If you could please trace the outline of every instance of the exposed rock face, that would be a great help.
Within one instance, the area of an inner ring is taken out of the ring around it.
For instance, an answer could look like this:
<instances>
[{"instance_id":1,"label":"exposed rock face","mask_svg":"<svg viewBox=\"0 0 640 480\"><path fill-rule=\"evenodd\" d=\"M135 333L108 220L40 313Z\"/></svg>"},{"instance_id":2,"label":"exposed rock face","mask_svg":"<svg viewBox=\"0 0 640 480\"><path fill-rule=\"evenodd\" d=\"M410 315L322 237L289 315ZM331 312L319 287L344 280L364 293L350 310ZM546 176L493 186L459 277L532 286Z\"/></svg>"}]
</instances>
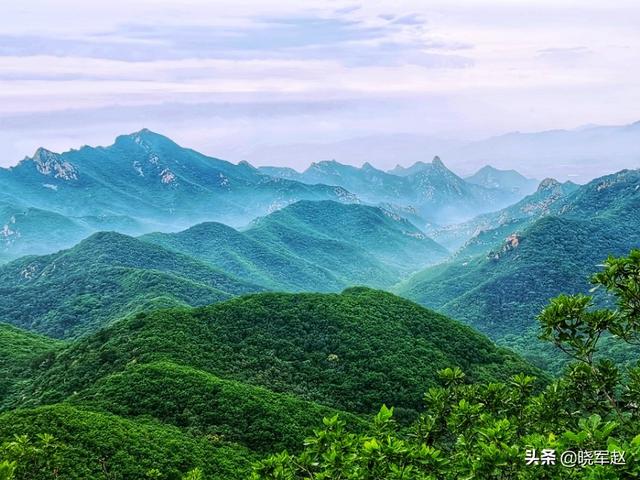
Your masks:
<instances>
[{"instance_id":1,"label":"exposed rock face","mask_svg":"<svg viewBox=\"0 0 640 480\"><path fill-rule=\"evenodd\" d=\"M43 175L66 180L77 180L78 177L76 168L69 162L62 160L61 156L43 148L39 148L34 155L32 159L38 172Z\"/></svg>"},{"instance_id":2,"label":"exposed rock face","mask_svg":"<svg viewBox=\"0 0 640 480\"><path fill-rule=\"evenodd\" d=\"M506 253L515 249L519 246L522 240L522 236L518 233L514 233L506 237L505 241L501 247L498 251L491 251L487 254L487 258L492 260L497 261Z\"/></svg>"}]
</instances>

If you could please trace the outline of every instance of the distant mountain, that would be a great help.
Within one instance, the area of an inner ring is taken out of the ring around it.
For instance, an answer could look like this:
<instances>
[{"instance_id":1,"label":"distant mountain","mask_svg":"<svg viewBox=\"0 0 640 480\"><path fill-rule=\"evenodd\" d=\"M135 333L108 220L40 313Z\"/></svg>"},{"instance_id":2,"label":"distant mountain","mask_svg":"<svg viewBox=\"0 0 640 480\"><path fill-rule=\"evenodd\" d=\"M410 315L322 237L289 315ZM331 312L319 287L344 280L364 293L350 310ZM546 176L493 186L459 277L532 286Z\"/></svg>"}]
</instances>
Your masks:
<instances>
[{"instance_id":1,"label":"distant mountain","mask_svg":"<svg viewBox=\"0 0 640 480\"><path fill-rule=\"evenodd\" d=\"M479 166L489 164L498 169L508 170L514 168L526 177L539 178L543 175L579 183L585 183L607 172L640 167L640 121L628 125L610 126L590 125L576 129L540 131L527 133L515 132L474 141L449 140L417 135L378 135L322 144L313 143L260 147L251 152L240 152L239 156L257 164L303 165L328 159L335 159L343 163L358 165L369 162L383 169L388 169L399 163L403 165L424 164L424 159L439 155L457 172L467 175L473 174ZM389 173L403 175L407 167L395 167Z\"/></svg>"},{"instance_id":2,"label":"distant mountain","mask_svg":"<svg viewBox=\"0 0 640 480\"><path fill-rule=\"evenodd\" d=\"M348 163L354 165L361 165L368 162L386 169L392 166L399 160L406 164L417 162L450 151L464 144L459 141L422 135L404 134L379 134L330 142L302 143L283 145L268 145L256 147L250 151L238 151L236 155L257 165L273 164L294 166L320 162L329 159L334 159L341 163Z\"/></svg>"},{"instance_id":3,"label":"distant mountain","mask_svg":"<svg viewBox=\"0 0 640 480\"><path fill-rule=\"evenodd\" d=\"M563 195L549 205L540 207L549 209L547 214L532 222L526 221L483 253L475 257L459 256L448 262L422 271L401 284L397 290L400 294L467 322L498 340L511 334L520 336L535 325L534 318L550 298L561 293L587 292L590 286L587 277L598 269L597 265L609 255L623 255L640 245L640 170L625 171L599 178L576 189L571 195ZM555 190L564 186L548 180L543 187ZM493 239L498 238L489 229L484 236ZM496 230L502 235L508 232L503 225Z\"/></svg>"},{"instance_id":4,"label":"distant mountain","mask_svg":"<svg viewBox=\"0 0 640 480\"><path fill-rule=\"evenodd\" d=\"M235 295L264 289L237 279L197 260L121 234L111 233L97 233L71 249L44 256L27 256L0 267L0 320L9 323L60 338L74 336L93 331L112 320L131 313L152 308L185 305L201 305L227 299Z\"/></svg>"},{"instance_id":5,"label":"distant mountain","mask_svg":"<svg viewBox=\"0 0 640 480\"><path fill-rule=\"evenodd\" d=\"M445 258L448 252L405 219L391 212L375 207L360 205L347 205L330 201L301 201L254 221L243 233L223 225L210 223L200 225L176 234L147 234L142 239L197 258L246 280L274 289L284 289L290 291L314 290L319 291L335 291L350 285L390 286L407 273Z\"/></svg>"},{"instance_id":6,"label":"distant mountain","mask_svg":"<svg viewBox=\"0 0 640 480\"><path fill-rule=\"evenodd\" d=\"M274 177L287 179L294 180L301 180L302 174L294 169L286 167L268 166L262 166L257 169L263 173Z\"/></svg>"},{"instance_id":7,"label":"distant mountain","mask_svg":"<svg viewBox=\"0 0 640 480\"><path fill-rule=\"evenodd\" d=\"M488 188L498 189L526 195L533 193L536 189L539 182L534 179L527 178L514 170L500 170L488 165L480 169L474 174L464 179L468 182Z\"/></svg>"},{"instance_id":8,"label":"distant mountain","mask_svg":"<svg viewBox=\"0 0 640 480\"><path fill-rule=\"evenodd\" d=\"M363 200L374 204L381 201L392 201L406 197L409 193L405 184L402 180L381 170L377 169L366 162L361 168L332 161L313 162L304 172L300 173L288 168L270 167L259 167L259 171L283 178L291 178L310 185L321 184L340 186L356 194Z\"/></svg>"},{"instance_id":9,"label":"distant mountain","mask_svg":"<svg viewBox=\"0 0 640 480\"><path fill-rule=\"evenodd\" d=\"M640 167L640 121L632 124L617 126L592 126L571 130L554 130L528 133L514 132L474 142L443 152L456 169L471 171L479 164L490 163L497 168L511 169L515 165L520 172L526 176L537 177L542 171L548 176L585 183L602 173Z\"/></svg>"},{"instance_id":10,"label":"distant mountain","mask_svg":"<svg viewBox=\"0 0 640 480\"><path fill-rule=\"evenodd\" d=\"M7 259L27 254L42 254L73 245L90 234L91 230L79 222L60 214L35 208L17 206L5 203L0 203L0 253Z\"/></svg>"},{"instance_id":11,"label":"distant mountain","mask_svg":"<svg viewBox=\"0 0 640 480\"><path fill-rule=\"evenodd\" d=\"M291 178L310 184L321 184L336 185L356 194L363 201L376 205L393 205L399 208L415 210L416 218L423 219L425 223L447 224L471 217L475 214L498 209L524 196L518 191L489 188L467 182L448 169L438 156L430 163L420 162L409 169L401 171L397 168L394 173L383 172L367 162L360 168L333 161L325 161L311 164L309 168L302 173L275 167L260 167L260 171L285 178Z\"/></svg>"},{"instance_id":12,"label":"distant mountain","mask_svg":"<svg viewBox=\"0 0 640 480\"><path fill-rule=\"evenodd\" d=\"M562 183L550 178L542 181L535 192L527 196L515 204L498 211L480 215L466 222L435 228L428 231L429 236L452 250L456 250L464 245L464 249L456 254L460 256L467 256L482 253L511 234L536 220L557 210L559 206L554 210L554 205L560 205L558 202L578 189L578 185L571 182Z\"/></svg>"},{"instance_id":13,"label":"distant mountain","mask_svg":"<svg viewBox=\"0 0 640 480\"><path fill-rule=\"evenodd\" d=\"M402 176L404 177L412 175L428 169L430 168L430 164L422 161L417 161L408 167L404 167L398 164L392 169L387 172L397 176Z\"/></svg>"},{"instance_id":14,"label":"distant mountain","mask_svg":"<svg viewBox=\"0 0 640 480\"><path fill-rule=\"evenodd\" d=\"M271 177L260 172L245 162L236 165L225 161L209 157L179 146L167 138L145 129L136 133L118 137L113 145L108 147L84 147L61 154L54 153L42 148L33 156L8 169L0 169L0 187L3 201L46 210L67 216L127 216L150 226L146 229L170 228L174 229L207 220L215 220L239 226L258 216L301 199L330 199L347 202L358 201L353 195L341 188L322 185L312 186L294 181Z\"/></svg>"}]
</instances>

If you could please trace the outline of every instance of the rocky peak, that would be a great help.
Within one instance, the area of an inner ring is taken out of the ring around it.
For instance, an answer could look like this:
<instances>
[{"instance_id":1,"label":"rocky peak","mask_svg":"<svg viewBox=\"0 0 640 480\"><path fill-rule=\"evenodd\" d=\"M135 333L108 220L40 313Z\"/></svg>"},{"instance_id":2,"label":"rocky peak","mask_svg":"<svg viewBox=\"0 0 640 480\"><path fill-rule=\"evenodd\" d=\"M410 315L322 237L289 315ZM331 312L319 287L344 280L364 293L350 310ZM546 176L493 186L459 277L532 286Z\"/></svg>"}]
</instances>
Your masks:
<instances>
[{"instance_id":1,"label":"rocky peak","mask_svg":"<svg viewBox=\"0 0 640 480\"><path fill-rule=\"evenodd\" d=\"M43 175L66 180L77 180L77 169L71 164L63 159L62 155L52 152L42 147L37 149L31 160L33 161L38 172Z\"/></svg>"},{"instance_id":2,"label":"rocky peak","mask_svg":"<svg viewBox=\"0 0 640 480\"><path fill-rule=\"evenodd\" d=\"M537 191L540 192L553 189L556 188L561 185L558 181L552 178L545 178L545 179L541 181L538 187Z\"/></svg>"}]
</instances>

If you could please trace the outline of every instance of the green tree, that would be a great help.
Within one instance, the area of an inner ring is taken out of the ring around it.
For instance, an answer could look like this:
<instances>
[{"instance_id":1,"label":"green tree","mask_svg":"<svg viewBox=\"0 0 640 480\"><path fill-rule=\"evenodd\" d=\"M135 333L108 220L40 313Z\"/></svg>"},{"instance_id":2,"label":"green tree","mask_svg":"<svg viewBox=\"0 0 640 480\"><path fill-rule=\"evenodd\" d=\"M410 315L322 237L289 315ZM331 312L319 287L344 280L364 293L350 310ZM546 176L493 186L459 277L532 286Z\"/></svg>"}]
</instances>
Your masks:
<instances>
[{"instance_id":1,"label":"green tree","mask_svg":"<svg viewBox=\"0 0 640 480\"><path fill-rule=\"evenodd\" d=\"M5 460L0 462L0 480L14 480L15 478L14 474L16 469L16 462L10 462Z\"/></svg>"}]
</instances>

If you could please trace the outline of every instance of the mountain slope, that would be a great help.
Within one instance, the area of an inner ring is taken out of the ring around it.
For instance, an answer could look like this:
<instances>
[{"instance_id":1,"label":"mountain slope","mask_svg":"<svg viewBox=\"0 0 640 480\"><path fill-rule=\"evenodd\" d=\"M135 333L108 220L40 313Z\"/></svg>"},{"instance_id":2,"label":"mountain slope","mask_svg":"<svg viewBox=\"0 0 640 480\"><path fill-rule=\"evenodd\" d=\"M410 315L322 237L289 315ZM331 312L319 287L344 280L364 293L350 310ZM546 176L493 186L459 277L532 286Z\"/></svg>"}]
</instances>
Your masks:
<instances>
[{"instance_id":1,"label":"mountain slope","mask_svg":"<svg viewBox=\"0 0 640 480\"><path fill-rule=\"evenodd\" d=\"M67 480L79 480L108 478L114 475L124 480L133 480L149 478L147 474L151 469L157 469L171 479L179 479L188 470L195 467L201 467L208 480L244 480L251 474L251 464L257 457L245 448L238 445L194 435L188 431L147 419L127 419L107 413L93 411L64 404L0 413L0 441L12 441L15 435L27 435L32 439L44 432L51 434L63 445L63 454L49 459L57 468L56 474L46 469L32 470L37 476L32 480L46 480L56 475Z\"/></svg>"},{"instance_id":2,"label":"mountain slope","mask_svg":"<svg viewBox=\"0 0 640 480\"><path fill-rule=\"evenodd\" d=\"M0 267L0 320L62 338L93 331L101 325L129 313L152 307L182 305L201 305L226 299L233 295L259 290L263 288L236 279L194 259L121 234L103 232L94 235L71 249L40 257L25 257Z\"/></svg>"},{"instance_id":3,"label":"mountain slope","mask_svg":"<svg viewBox=\"0 0 640 480\"><path fill-rule=\"evenodd\" d=\"M344 244L345 248L354 246L392 269L402 272L415 270L420 265L431 264L446 257L447 251L402 217L380 208L358 205L346 205L328 201L320 202L303 202L296 203L253 222L246 234L256 239L263 239L273 244L292 244L281 232L286 229L290 231L295 230L298 234ZM319 264L326 264L332 252L328 249L324 254L325 258L318 256L314 258ZM301 256L305 255L301 248L296 248ZM358 264L350 262L352 267Z\"/></svg>"},{"instance_id":4,"label":"mountain slope","mask_svg":"<svg viewBox=\"0 0 640 480\"><path fill-rule=\"evenodd\" d=\"M138 365L127 366L123 371L109 375L71 398L71 403L94 409L106 410L124 417L151 416L162 422L224 439L244 446L255 452L264 453L283 450L296 451L300 449L301 441L320 425L322 417L331 417L339 413L341 417L349 419L353 426L363 425L364 421L354 415L299 399L292 395L276 393L266 389L235 381L221 379L204 371L164 361Z\"/></svg>"},{"instance_id":5,"label":"mountain slope","mask_svg":"<svg viewBox=\"0 0 640 480\"><path fill-rule=\"evenodd\" d=\"M53 250L73 245L90 234L89 228L65 216L49 211L32 208L26 208L0 202L0 253L7 258L16 258L21 255L49 253Z\"/></svg>"},{"instance_id":6,"label":"mountain slope","mask_svg":"<svg viewBox=\"0 0 640 480\"><path fill-rule=\"evenodd\" d=\"M501 338L510 334L518 335L535 326L534 318L550 298L561 293L585 293L589 290L588 276L597 270L597 265L608 255L624 255L640 243L640 171L634 170L599 178L578 189L572 194L555 202L551 208L553 214L539 219L494 247L491 251L473 258L458 257L447 263L424 270L401 284L397 289L400 294L460 319L495 338Z\"/></svg>"},{"instance_id":7,"label":"mountain slope","mask_svg":"<svg viewBox=\"0 0 640 480\"><path fill-rule=\"evenodd\" d=\"M69 248L96 231L103 230L117 230L123 233L137 232L142 229L140 224L129 217L121 216L103 216L69 217L50 211L36 208L20 206L0 202L0 259L10 260L26 255L41 255L55 252L63 248Z\"/></svg>"},{"instance_id":8,"label":"mountain slope","mask_svg":"<svg viewBox=\"0 0 640 480\"><path fill-rule=\"evenodd\" d=\"M433 229L428 232L430 236L453 250L464 247L457 255L462 256L470 256L485 252L494 245L501 242L505 238L530 224L537 219L560 210L554 207L555 204L561 205L560 200L568 196L576 190L579 186L571 182L561 183L553 179L545 179L539 185L537 190L516 203L498 211L480 215L466 222Z\"/></svg>"},{"instance_id":9,"label":"mountain slope","mask_svg":"<svg viewBox=\"0 0 640 480\"><path fill-rule=\"evenodd\" d=\"M63 343L53 339L24 331L7 324L0 323L0 410L5 398L13 394L20 384L28 379L31 372L32 363L47 353L62 347Z\"/></svg>"},{"instance_id":10,"label":"mountain slope","mask_svg":"<svg viewBox=\"0 0 640 480\"><path fill-rule=\"evenodd\" d=\"M339 294L262 294L246 296L203 308L160 311L123 320L94 335L78 341L59 354L24 396L30 402L55 402L81 391L107 375L120 371L133 362L138 364L165 361L188 366L220 377L263 386L273 391L294 394L303 399L354 412L367 413L376 411L381 401L393 405L412 417L421 406L423 389L436 383L437 369L458 365L473 379L482 380L505 378L518 371L534 371L509 351L497 349L487 338L447 318L387 293L358 287Z\"/></svg>"}]
</instances>

